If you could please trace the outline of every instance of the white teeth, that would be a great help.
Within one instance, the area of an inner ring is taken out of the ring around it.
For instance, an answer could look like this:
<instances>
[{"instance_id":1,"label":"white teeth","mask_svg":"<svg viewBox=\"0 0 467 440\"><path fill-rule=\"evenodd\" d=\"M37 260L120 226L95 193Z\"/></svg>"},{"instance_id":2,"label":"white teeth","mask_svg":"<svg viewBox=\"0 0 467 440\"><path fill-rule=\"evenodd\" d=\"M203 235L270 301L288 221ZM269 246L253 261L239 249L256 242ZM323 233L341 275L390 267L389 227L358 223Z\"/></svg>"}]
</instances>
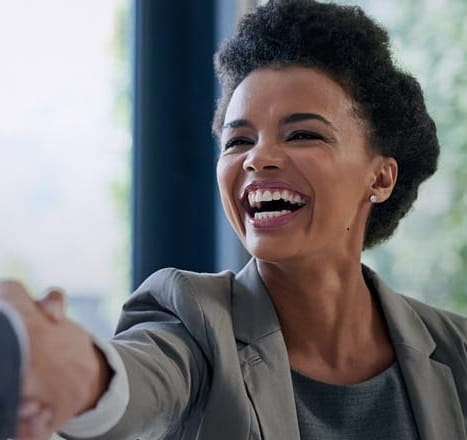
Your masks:
<instances>
[{"instance_id":1,"label":"white teeth","mask_svg":"<svg viewBox=\"0 0 467 440\"><path fill-rule=\"evenodd\" d=\"M273 200L279 200L281 197L281 193L278 191L274 191L273 195L272 196Z\"/></svg>"},{"instance_id":2,"label":"white teeth","mask_svg":"<svg viewBox=\"0 0 467 440\"><path fill-rule=\"evenodd\" d=\"M296 204L301 203L305 204L305 199L298 194L292 192L288 190L275 190L271 191L258 189L258 190L253 191L248 194L248 201L251 207L260 207L260 202L268 202L274 200L278 200L282 199L285 201Z\"/></svg>"},{"instance_id":3,"label":"white teeth","mask_svg":"<svg viewBox=\"0 0 467 440\"><path fill-rule=\"evenodd\" d=\"M258 203L262 201L262 195L260 191L257 191L254 193L255 197L255 202Z\"/></svg>"},{"instance_id":4,"label":"white teeth","mask_svg":"<svg viewBox=\"0 0 467 440\"><path fill-rule=\"evenodd\" d=\"M295 202L296 204L301 202L302 200L301 195L300 197L297 193L297 196L296 194L293 200L294 204Z\"/></svg>"},{"instance_id":5,"label":"white teeth","mask_svg":"<svg viewBox=\"0 0 467 440\"><path fill-rule=\"evenodd\" d=\"M266 190L266 192L265 190L262 197L262 201L272 201L272 194L271 192Z\"/></svg>"},{"instance_id":6,"label":"white teeth","mask_svg":"<svg viewBox=\"0 0 467 440\"><path fill-rule=\"evenodd\" d=\"M262 220L279 217L288 214L292 211L288 210L283 210L281 211L259 212L255 212L254 217L255 220Z\"/></svg>"}]
</instances>

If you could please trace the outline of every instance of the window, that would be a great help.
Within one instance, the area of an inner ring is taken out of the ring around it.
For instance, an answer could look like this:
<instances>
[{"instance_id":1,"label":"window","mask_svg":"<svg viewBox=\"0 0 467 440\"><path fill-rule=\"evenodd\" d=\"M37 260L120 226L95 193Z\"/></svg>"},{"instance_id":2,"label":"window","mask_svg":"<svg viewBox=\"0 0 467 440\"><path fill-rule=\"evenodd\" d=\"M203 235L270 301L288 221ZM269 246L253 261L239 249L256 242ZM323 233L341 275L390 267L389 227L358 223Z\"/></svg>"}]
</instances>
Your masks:
<instances>
[{"instance_id":1,"label":"window","mask_svg":"<svg viewBox=\"0 0 467 440\"><path fill-rule=\"evenodd\" d=\"M0 150L0 197L3 214L0 218L0 278L18 278L37 296L48 286L61 286L68 292L70 315L104 337L110 335L123 299L129 293L129 208L130 154L129 19L130 1L116 0L65 2L58 0L32 2L20 1L0 3L0 52L3 61L0 73Z\"/></svg>"}]
</instances>

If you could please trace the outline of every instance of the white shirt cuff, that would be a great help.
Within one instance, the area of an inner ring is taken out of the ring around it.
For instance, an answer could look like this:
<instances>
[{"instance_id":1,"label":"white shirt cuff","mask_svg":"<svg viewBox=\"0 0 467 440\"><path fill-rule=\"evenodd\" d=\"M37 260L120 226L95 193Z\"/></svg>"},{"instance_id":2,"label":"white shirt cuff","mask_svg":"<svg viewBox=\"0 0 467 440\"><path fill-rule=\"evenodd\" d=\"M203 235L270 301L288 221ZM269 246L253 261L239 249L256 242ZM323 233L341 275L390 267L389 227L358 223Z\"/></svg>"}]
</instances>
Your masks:
<instances>
[{"instance_id":1,"label":"white shirt cuff","mask_svg":"<svg viewBox=\"0 0 467 440\"><path fill-rule=\"evenodd\" d=\"M104 434L116 425L123 415L127 407L129 400L129 386L127 373L124 365L118 352L110 342L101 339L94 336L94 344L101 350L114 373L108 389L103 395L94 409L89 410L72 419L61 431L64 435L81 438L89 438L98 436Z\"/></svg>"},{"instance_id":2,"label":"white shirt cuff","mask_svg":"<svg viewBox=\"0 0 467 440\"><path fill-rule=\"evenodd\" d=\"M28 364L29 350L29 339L27 331L22 319L20 315L16 310L16 309L6 302L1 300L0 301L0 310L6 317L10 323L15 333L16 333L20 349L21 359L21 376L23 377Z\"/></svg>"}]
</instances>

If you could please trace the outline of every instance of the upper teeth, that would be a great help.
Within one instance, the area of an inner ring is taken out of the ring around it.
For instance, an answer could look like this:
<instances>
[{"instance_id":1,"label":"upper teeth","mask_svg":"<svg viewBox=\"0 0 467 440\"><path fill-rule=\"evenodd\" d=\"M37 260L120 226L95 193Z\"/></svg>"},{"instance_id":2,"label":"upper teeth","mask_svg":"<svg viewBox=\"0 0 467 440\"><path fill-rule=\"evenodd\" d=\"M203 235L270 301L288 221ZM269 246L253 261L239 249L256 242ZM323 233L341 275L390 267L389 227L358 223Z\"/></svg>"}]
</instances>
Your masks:
<instances>
[{"instance_id":1,"label":"upper teeth","mask_svg":"<svg viewBox=\"0 0 467 440\"><path fill-rule=\"evenodd\" d=\"M285 201L295 204L301 204L305 203L305 199L301 196L288 190L284 190L274 189L272 190L258 189L253 191L249 192L248 196L248 200L251 207L260 207L261 202L266 202L274 200L278 200L282 199Z\"/></svg>"}]
</instances>

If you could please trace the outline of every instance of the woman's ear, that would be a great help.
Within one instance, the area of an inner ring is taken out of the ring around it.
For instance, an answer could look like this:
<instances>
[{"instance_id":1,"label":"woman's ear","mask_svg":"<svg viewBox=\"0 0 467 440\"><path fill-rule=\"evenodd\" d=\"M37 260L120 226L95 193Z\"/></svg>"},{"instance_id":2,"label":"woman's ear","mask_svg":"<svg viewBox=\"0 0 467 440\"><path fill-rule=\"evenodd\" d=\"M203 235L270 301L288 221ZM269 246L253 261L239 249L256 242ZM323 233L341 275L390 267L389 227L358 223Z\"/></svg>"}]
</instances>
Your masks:
<instances>
[{"instance_id":1,"label":"woman's ear","mask_svg":"<svg viewBox=\"0 0 467 440\"><path fill-rule=\"evenodd\" d=\"M373 183L371 187L372 192L376 197L377 202L381 203L387 200L390 196L396 183L398 174L398 165L396 160L392 157L381 156L379 159Z\"/></svg>"}]
</instances>

